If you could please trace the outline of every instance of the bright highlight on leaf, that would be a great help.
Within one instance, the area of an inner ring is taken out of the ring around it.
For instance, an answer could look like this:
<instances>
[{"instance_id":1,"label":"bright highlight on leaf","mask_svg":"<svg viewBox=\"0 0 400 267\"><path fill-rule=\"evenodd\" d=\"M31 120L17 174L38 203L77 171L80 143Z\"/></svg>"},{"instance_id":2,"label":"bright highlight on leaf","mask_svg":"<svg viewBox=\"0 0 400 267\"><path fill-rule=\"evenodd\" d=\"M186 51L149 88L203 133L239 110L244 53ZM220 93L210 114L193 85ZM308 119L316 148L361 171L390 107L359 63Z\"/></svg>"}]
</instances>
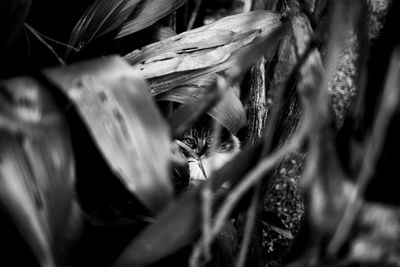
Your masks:
<instances>
[{"instance_id":1,"label":"bright highlight on leaf","mask_svg":"<svg viewBox=\"0 0 400 267\"><path fill-rule=\"evenodd\" d=\"M128 190L140 199L149 210L155 213L166 205L172 194L172 187L170 183L168 167L171 149L169 133L169 129L159 113L155 104L149 93L147 85L127 63L117 57L108 57L97 60L71 65L65 68L50 69L45 72L49 79L59 86L62 90L74 103L96 144L106 161Z\"/></svg>"},{"instance_id":2,"label":"bright highlight on leaf","mask_svg":"<svg viewBox=\"0 0 400 267\"><path fill-rule=\"evenodd\" d=\"M176 86L189 82L197 81L196 79L205 75L225 70L232 66L236 57L241 50L252 45L254 41L269 35L281 24L281 15L268 11L255 11L236 15L223 18L213 23L169 38L156 43L154 43L125 55L125 59L142 75L149 81L152 90L152 94L156 95L169 90Z\"/></svg>"}]
</instances>

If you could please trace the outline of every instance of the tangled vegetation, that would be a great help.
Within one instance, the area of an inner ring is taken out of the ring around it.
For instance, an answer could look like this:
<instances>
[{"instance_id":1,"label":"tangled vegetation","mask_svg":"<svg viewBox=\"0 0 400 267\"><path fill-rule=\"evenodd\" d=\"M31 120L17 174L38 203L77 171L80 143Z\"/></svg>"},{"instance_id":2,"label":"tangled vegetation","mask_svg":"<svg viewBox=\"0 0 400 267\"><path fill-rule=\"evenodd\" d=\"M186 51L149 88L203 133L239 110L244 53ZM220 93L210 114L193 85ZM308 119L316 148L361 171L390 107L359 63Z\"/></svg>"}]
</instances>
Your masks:
<instances>
[{"instance_id":1,"label":"tangled vegetation","mask_svg":"<svg viewBox=\"0 0 400 267\"><path fill-rule=\"evenodd\" d=\"M396 28L400 23L400 2L387 0L352 1L304 0L68 0L8 0L0 2L0 206L2 263L6 266L166 266L300 266L400 266L400 212L396 186L398 149L400 37ZM206 175L200 161L205 181L193 183L179 137L206 113L214 120L213 134L218 137L223 127L240 139L242 149L221 167Z\"/></svg>"}]
</instances>

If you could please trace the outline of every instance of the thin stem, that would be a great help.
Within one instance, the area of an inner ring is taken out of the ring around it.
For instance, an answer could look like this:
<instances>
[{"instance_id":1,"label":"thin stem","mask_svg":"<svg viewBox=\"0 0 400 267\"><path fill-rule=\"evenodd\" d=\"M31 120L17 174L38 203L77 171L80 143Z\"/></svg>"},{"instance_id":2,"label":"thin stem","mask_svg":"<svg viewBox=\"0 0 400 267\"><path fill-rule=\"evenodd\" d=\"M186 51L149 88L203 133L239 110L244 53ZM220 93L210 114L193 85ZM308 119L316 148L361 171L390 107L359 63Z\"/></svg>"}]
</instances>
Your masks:
<instances>
[{"instance_id":1,"label":"thin stem","mask_svg":"<svg viewBox=\"0 0 400 267\"><path fill-rule=\"evenodd\" d=\"M57 59L61 65L66 65L62 58L56 53L52 46L49 45L37 32L37 31L32 28L32 27L25 23L24 25L39 41L47 47L50 51Z\"/></svg>"},{"instance_id":2,"label":"thin stem","mask_svg":"<svg viewBox=\"0 0 400 267\"><path fill-rule=\"evenodd\" d=\"M202 0L198 0L196 1L195 2L195 6L190 18L187 28L187 30L189 30L193 29L194 25L195 22L199 12L202 2Z\"/></svg>"},{"instance_id":3,"label":"thin stem","mask_svg":"<svg viewBox=\"0 0 400 267\"><path fill-rule=\"evenodd\" d=\"M46 39L57 44L68 48L77 52L79 52L79 49L74 47L74 46L62 42L54 39L43 34L36 30L31 26L29 24L25 23L25 27L30 28L30 30L35 32L39 35L45 39Z\"/></svg>"}]
</instances>

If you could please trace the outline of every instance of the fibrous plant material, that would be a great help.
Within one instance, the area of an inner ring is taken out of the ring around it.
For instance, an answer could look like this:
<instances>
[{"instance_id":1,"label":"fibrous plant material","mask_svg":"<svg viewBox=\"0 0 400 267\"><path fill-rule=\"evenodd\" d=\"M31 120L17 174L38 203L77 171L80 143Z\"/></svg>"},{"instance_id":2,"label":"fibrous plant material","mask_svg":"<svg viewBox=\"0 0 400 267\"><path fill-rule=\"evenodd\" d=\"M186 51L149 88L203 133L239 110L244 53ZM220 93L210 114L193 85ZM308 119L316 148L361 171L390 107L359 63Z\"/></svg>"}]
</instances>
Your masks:
<instances>
[{"instance_id":1,"label":"fibrous plant material","mask_svg":"<svg viewBox=\"0 0 400 267\"><path fill-rule=\"evenodd\" d=\"M269 35L280 25L281 15L267 11L256 11L224 18L216 22L169 38L160 42L154 43L125 55L125 59L149 81L153 95L155 95L169 90L175 86L179 85L205 75L225 70L232 66L236 57L240 51L251 46L254 41Z\"/></svg>"}]
</instances>

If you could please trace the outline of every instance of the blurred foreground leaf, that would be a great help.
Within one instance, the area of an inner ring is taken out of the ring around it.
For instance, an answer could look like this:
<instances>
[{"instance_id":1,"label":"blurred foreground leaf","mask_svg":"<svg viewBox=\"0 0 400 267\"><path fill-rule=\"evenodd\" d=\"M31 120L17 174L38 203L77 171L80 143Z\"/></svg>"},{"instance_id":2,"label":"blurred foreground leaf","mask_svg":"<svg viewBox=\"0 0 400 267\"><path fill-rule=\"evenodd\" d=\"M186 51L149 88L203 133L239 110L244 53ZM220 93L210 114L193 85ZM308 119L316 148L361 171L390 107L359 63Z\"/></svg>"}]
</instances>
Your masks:
<instances>
[{"instance_id":1,"label":"blurred foreground leaf","mask_svg":"<svg viewBox=\"0 0 400 267\"><path fill-rule=\"evenodd\" d=\"M0 206L9 216L29 245L41 266L55 266L65 254L65 243L68 233L74 197L75 168L68 128L63 117L52 100L38 83L31 78L21 77L0 82L0 176ZM72 225L78 222L73 220Z\"/></svg>"},{"instance_id":2,"label":"blurred foreground leaf","mask_svg":"<svg viewBox=\"0 0 400 267\"><path fill-rule=\"evenodd\" d=\"M118 57L108 57L97 60L71 65L65 68L47 69L45 73L74 103L94 140L94 141L111 168L129 191L139 198L150 211L157 212L168 202L172 193L172 188L169 178L168 165L171 151L168 128L158 111L150 95L146 84L131 67Z\"/></svg>"}]
</instances>

